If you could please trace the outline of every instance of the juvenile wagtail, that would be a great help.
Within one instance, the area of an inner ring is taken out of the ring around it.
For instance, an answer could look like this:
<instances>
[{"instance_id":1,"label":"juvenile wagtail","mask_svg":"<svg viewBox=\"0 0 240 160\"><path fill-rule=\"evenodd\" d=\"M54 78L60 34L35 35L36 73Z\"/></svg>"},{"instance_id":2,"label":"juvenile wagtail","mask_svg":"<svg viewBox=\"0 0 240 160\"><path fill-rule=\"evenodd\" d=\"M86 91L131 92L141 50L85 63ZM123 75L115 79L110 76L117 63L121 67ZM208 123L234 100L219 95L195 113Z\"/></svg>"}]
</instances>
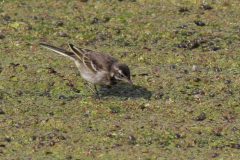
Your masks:
<instances>
[{"instance_id":1,"label":"juvenile wagtail","mask_svg":"<svg viewBox=\"0 0 240 160\"><path fill-rule=\"evenodd\" d=\"M132 81L131 83L130 72L129 67L125 64L117 61L116 59L105 53L93 51L94 50L80 48L75 46L71 44L68 44L71 51L67 51L57 47L51 45L40 43L38 44L43 47L58 53L74 61L77 67L81 74L81 77L94 85L96 92L86 83L85 84L93 93L98 99L100 99L96 86L97 85L111 85L115 84L119 82L125 82L130 84L133 85Z\"/></svg>"}]
</instances>

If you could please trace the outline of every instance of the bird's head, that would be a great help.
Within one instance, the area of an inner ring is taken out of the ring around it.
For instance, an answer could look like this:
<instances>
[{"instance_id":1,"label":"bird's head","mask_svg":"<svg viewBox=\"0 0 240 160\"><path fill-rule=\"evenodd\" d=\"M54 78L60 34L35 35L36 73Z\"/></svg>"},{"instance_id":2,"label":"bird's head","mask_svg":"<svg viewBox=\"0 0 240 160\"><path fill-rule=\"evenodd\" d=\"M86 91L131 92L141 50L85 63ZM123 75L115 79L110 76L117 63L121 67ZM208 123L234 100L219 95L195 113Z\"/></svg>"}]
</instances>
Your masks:
<instances>
[{"instance_id":1,"label":"bird's head","mask_svg":"<svg viewBox=\"0 0 240 160\"><path fill-rule=\"evenodd\" d=\"M130 71L127 65L123 63L117 62L116 62L112 64L110 73L111 77L112 78L113 78L118 82L125 82L130 84L133 85L133 84L130 77Z\"/></svg>"}]
</instances>

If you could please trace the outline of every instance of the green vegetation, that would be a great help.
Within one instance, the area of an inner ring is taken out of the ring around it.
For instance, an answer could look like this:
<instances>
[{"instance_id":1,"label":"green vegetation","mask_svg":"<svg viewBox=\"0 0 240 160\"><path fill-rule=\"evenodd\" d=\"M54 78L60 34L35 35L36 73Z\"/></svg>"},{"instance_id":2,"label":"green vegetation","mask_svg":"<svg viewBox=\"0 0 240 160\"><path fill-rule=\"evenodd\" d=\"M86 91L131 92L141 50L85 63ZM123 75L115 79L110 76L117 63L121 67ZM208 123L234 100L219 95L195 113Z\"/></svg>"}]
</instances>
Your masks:
<instances>
[{"instance_id":1,"label":"green vegetation","mask_svg":"<svg viewBox=\"0 0 240 160\"><path fill-rule=\"evenodd\" d=\"M12 0L7 1L0 0L0 143L0 159L128 159L149 159L153 160L188 159L239 159L240 139L239 131L240 111L240 69L240 52L239 1L224 0L208 1L204 6L198 7L203 2L199 0L188 1L166 0L120 0L116 1L102 0L80 0L76 1L52 0L25 1ZM74 64L71 60L40 47L39 42L50 44L66 49L68 43L110 54L130 67L133 82L139 89L135 89L127 84L120 84L113 86L97 86L103 100L96 100L88 89L84 86L84 82ZM206 24L197 26L193 21L200 21Z\"/></svg>"}]
</instances>

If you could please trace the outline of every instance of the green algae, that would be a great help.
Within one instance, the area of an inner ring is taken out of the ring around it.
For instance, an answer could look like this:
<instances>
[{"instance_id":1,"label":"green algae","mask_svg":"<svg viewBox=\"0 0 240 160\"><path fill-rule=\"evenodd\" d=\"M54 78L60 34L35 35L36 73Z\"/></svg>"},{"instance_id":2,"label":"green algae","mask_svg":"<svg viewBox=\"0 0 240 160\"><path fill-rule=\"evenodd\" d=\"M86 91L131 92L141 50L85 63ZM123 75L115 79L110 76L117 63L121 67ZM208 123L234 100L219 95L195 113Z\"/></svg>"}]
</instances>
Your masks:
<instances>
[{"instance_id":1,"label":"green algae","mask_svg":"<svg viewBox=\"0 0 240 160\"><path fill-rule=\"evenodd\" d=\"M214 9L204 11L199 9L200 1L138 1L134 2L126 1L100 1L90 0L86 2L76 1L61 1L45 0L34 2L2 1L0 32L6 36L0 42L0 108L5 112L0 114L0 153L1 159L71 159L126 159L208 159L213 157L213 153L219 153L218 158L233 159L239 159L239 101L239 37L238 12L239 4L235 1L208 1ZM125 63L131 68L132 80L138 89L133 88L125 84L121 84L109 87L105 86L98 86L99 92L104 100L96 100L84 85L84 81L78 74L73 62L61 56L39 47L38 42L48 43L68 49L66 43L70 42L78 46L108 53ZM215 51L209 51L201 46L192 50L174 47L176 45L202 36L208 43L212 42L222 49ZM196 19L206 22L206 26L197 26L193 23ZM199 121L195 120L203 111L206 115L206 119ZM179 13L178 7L188 7L189 12ZM74 87L79 90L79 94L70 88L69 82L73 83ZM66 33L67 37L58 37L59 30ZM90 24L94 17L99 19L98 23ZM64 21L62 26L55 26L58 20ZM104 17L111 17L107 23L102 22ZM112 38L106 37L105 32L111 32ZM106 38L101 40L94 39L99 35ZM121 34L115 33L117 28L121 29ZM187 32L194 32L192 36L187 36ZM171 64L175 64L175 69L170 68ZM197 65L197 70L193 70L193 65ZM129 136L135 136L135 140L130 139ZM178 28L185 24L187 28ZM25 30L30 25L33 29ZM60 99L61 94L67 98ZM78 17L86 19L82 22ZM231 83L225 83L230 78ZM181 137L174 137L177 133ZM5 16L10 16L9 21ZM57 73L52 73L51 68ZM199 78L200 82L193 79ZM19 89L23 94L18 94ZM161 97L156 95L161 92ZM214 96L208 96L214 92ZM54 81L54 85L49 84Z\"/></svg>"}]
</instances>

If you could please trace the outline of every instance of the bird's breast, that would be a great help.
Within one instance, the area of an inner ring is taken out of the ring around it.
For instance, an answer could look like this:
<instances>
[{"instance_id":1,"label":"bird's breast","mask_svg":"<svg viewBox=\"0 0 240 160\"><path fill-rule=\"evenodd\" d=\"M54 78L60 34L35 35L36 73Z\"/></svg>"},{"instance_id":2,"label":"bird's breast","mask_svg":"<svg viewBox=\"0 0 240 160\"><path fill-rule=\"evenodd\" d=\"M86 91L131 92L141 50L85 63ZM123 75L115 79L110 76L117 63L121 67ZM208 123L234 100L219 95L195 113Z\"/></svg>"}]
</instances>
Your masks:
<instances>
[{"instance_id":1,"label":"bird's breast","mask_svg":"<svg viewBox=\"0 0 240 160\"><path fill-rule=\"evenodd\" d=\"M109 73L106 71L102 71L104 70L94 73L96 72L93 72L89 69L82 63L81 62L77 62L75 61L76 64L79 71L80 71L81 75L82 78L89 82L93 84L100 85L111 85L111 82L109 77L110 77Z\"/></svg>"}]
</instances>

